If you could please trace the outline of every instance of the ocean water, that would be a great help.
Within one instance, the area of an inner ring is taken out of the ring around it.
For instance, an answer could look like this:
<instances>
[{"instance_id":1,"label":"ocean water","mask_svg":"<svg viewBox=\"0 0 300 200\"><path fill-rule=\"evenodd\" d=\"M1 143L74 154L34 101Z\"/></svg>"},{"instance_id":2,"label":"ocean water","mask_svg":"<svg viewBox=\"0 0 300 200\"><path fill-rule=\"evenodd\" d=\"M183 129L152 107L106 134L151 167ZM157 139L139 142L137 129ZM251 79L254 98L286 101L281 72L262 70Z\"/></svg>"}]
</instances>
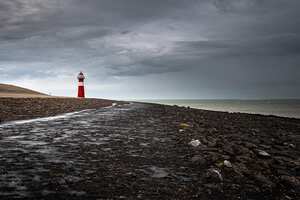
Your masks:
<instances>
[{"instance_id":1,"label":"ocean water","mask_svg":"<svg viewBox=\"0 0 300 200\"><path fill-rule=\"evenodd\" d=\"M276 100L202 100L180 99L182 100L168 99L161 100L141 100L139 101L147 102L164 104L169 105L188 106L194 108L209 110L219 111L236 112L257 114L270 115L274 115L278 116L287 117L300 118L300 99Z\"/></svg>"}]
</instances>

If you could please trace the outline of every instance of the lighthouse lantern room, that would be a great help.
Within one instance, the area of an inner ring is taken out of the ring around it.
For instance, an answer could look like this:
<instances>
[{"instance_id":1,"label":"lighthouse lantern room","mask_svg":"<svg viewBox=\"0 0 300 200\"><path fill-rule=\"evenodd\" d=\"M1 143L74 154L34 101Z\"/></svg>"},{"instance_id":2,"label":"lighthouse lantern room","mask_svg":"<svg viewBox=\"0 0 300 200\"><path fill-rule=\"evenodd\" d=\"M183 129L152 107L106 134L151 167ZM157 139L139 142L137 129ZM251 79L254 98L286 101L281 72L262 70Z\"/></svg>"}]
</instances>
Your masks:
<instances>
[{"instance_id":1,"label":"lighthouse lantern room","mask_svg":"<svg viewBox=\"0 0 300 200\"><path fill-rule=\"evenodd\" d=\"M83 98L85 97L84 82L85 77L82 72L80 72L77 77L78 81L78 98Z\"/></svg>"}]
</instances>

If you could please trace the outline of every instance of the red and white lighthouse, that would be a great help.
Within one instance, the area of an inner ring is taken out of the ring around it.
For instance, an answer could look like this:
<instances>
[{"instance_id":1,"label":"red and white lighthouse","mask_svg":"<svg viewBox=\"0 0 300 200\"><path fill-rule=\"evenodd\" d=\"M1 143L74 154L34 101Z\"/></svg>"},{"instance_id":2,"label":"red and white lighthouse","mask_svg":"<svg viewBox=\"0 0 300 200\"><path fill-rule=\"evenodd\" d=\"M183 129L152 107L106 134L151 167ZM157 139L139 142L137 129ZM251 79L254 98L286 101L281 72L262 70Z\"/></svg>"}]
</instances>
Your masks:
<instances>
[{"instance_id":1,"label":"red and white lighthouse","mask_svg":"<svg viewBox=\"0 0 300 200\"><path fill-rule=\"evenodd\" d=\"M78 98L83 98L85 97L84 84L84 80L85 78L82 72L80 72L77 77L78 81Z\"/></svg>"}]
</instances>

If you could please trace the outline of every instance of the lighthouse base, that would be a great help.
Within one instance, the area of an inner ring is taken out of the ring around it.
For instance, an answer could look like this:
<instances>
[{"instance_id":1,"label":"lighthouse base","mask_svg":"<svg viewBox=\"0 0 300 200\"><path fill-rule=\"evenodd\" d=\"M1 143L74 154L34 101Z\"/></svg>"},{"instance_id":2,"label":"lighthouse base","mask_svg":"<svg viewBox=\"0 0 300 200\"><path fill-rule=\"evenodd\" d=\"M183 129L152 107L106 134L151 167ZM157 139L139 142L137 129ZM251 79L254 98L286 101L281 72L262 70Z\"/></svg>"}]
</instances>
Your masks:
<instances>
[{"instance_id":1,"label":"lighthouse base","mask_svg":"<svg viewBox=\"0 0 300 200\"><path fill-rule=\"evenodd\" d=\"M84 86L78 86L78 98L85 98L85 95Z\"/></svg>"}]
</instances>

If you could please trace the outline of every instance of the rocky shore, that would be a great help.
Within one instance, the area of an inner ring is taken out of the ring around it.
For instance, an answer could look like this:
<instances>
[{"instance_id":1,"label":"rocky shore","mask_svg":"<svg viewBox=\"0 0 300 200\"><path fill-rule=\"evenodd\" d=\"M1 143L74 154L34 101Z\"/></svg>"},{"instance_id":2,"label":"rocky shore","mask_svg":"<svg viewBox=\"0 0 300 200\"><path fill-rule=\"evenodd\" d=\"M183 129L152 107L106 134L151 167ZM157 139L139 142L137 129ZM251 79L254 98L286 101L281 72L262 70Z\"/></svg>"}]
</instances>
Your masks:
<instances>
[{"instance_id":1,"label":"rocky shore","mask_svg":"<svg viewBox=\"0 0 300 200\"><path fill-rule=\"evenodd\" d=\"M109 100L97 99L87 99L89 98L83 99L74 98L52 97L46 97L18 98L0 97L0 124L6 121L19 120L30 119L40 117L45 117L52 116L64 113L77 111L85 109L91 109L104 107L112 105L113 101Z\"/></svg>"},{"instance_id":2,"label":"rocky shore","mask_svg":"<svg viewBox=\"0 0 300 200\"><path fill-rule=\"evenodd\" d=\"M268 199L289 200L299 199L300 193L300 120L296 119L248 114L216 112L181 107L150 104L133 103L108 108L86 111L67 118L45 121L39 121L15 125L11 124L0 126L0 199L28 198L43 199L193 199L264 200ZM1 116L4 121L6 116Z\"/></svg>"}]
</instances>

